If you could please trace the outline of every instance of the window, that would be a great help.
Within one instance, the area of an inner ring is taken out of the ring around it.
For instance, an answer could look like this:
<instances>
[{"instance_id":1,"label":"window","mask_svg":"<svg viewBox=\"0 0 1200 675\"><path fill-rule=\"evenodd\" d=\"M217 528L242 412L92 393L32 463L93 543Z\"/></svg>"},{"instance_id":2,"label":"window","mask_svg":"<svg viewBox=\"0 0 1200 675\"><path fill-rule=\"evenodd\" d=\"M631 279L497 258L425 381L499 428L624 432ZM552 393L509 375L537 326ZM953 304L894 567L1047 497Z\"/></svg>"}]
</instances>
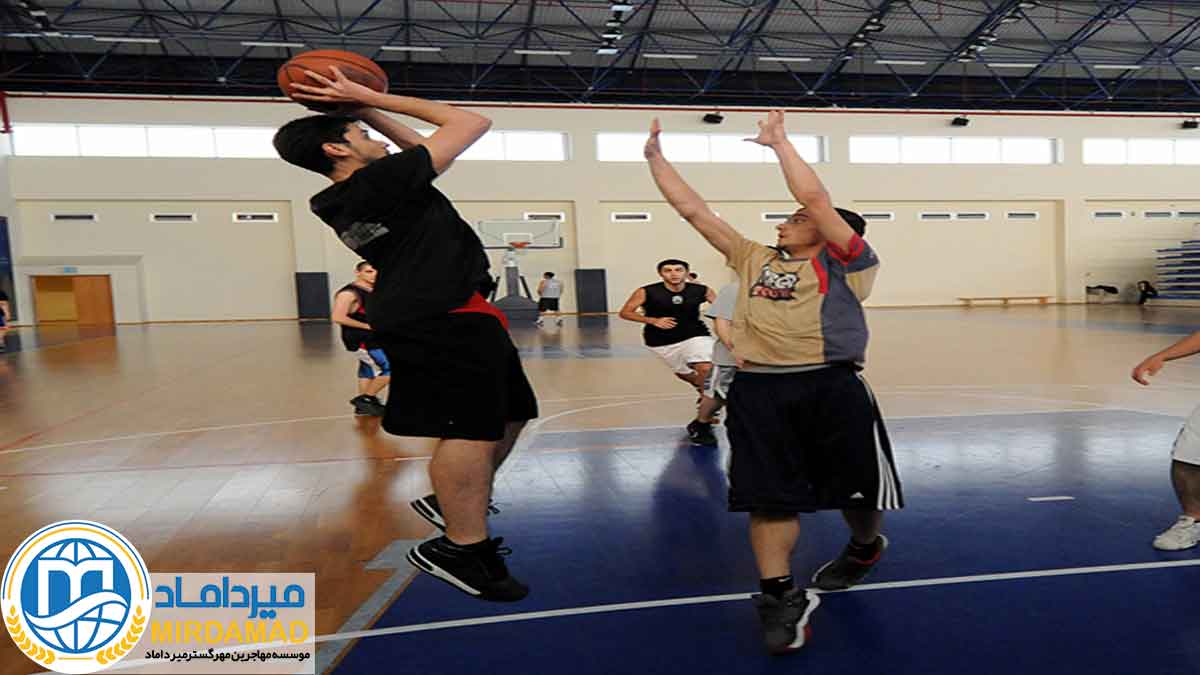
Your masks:
<instances>
[{"instance_id":1,"label":"window","mask_svg":"<svg viewBox=\"0 0 1200 675\"><path fill-rule=\"evenodd\" d=\"M763 212L760 219L764 222L779 222L788 220L791 216L793 212Z\"/></svg>"},{"instance_id":2,"label":"window","mask_svg":"<svg viewBox=\"0 0 1200 675\"><path fill-rule=\"evenodd\" d=\"M960 212L954 215L957 220L963 220L978 221L989 220L990 214L986 212Z\"/></svg>"},{"instance_id":3,"label":"window","mask_svg":"<svg viewBox=\"0 0 1200 675\"><path fill-rule=\"evenodd\" d=\"M94 222L98 220L97 214L92 213L53 213L51 217L52 222Z\"/></svg>"},{"instance_id":4,"label":"window","mask_svg":"<svg viewBox=\"0 0 1200 675\"><path fill-rule=\"evenodd\" d=\"M196 213L152 213L150 216L150 222L196 222Z\"/></svg>"},{"instance_id":5,"label":"window","mask_svg":"<svg viewBox=\"0 0 1200 675\"><path fill-rule=\"evenodd\" d=\"M1029 212L1013 211L1006 213L1006 219L1013 220L1039 220L1040 216L1039 212Z\"/></svg>"},{"instance_id":6,"label":"window","mask_svg":"<svg viewBox=\"0 0 1200 675\"><path fill-rule=\"evenodd\" d=\"M84 156L119 157L143 157L148 156L146 128L141 126L80 125L78 129L80 149L80 154Z\"/></svg>"},{"instance_id":7,"label":"window","mask_svg":"<svg viewBox=\"0 0 1200 675\"><path fill-rule=\"evenodd\" d=\"M860 214L865 221L893 221L896 215L892 212L865 212Z\"/></svg>"},{"instance_id":8,"label":"window","mask_svg":"<svg viewBox=\"0 0 1200 675\"><path fill-rule=\"evenodd\" d=\"M565 212L525 212L523 215L523 219L529 221L565 221Z\"/></svg>"},{"instance_id":9,"label":"window","mask_svg":"<svg viewBox=\"0 0 1200 675\"><path fill-rule=\"evenodd\" d=\"M151 126L147 128L148 134L148 154L152 157L212 158L216 156L216 147L214 129L209 127L163 126Z\"/></svg>"},{"instance_id":10,"label":"window","mask_svg":"<svg viewBox=\"0 0 1200 675\"><path fill-rule=\"evenodd\" d=\"M651 214L647 212L611 212L611 222L651 222Z\"/></svg>"},{"instance_id":11,"label":"window","mask_svg":"<svg viewBox=\"0 0 1200 675\"><path fill-rule=\"evenodd\" d=\"M660 137L665 157L674 162L703 163L775 163L777 159L773 150L745 141L746 135L738 134L665 133ZM643 151L647 135L643 133L598 133L597 137L597 160L603 162L645 162ZM805 161L812 163L825 161L823 138L817 136L789 135L789 139Z\"/></svg>"},{"instance_id":12,"label":"window","mask_svg":"<svg viewBox=\"0 0 1200 675\"><path fill-rule=\"evenodd\" d=\"M1052 138L911 136L905 137L873 136L851 136L850 141L850 163L959 164L1051 164L1057 161L1057 140Z\"/></svg>"},{"instance_id":13,"label":"window","mask_svg":"<svg viewBox=\"0 0 1200 675\"><path fill-rule=\"evenodd\" d=\"M215 134L216 156L223 158L277 158L278 156L272 144L275 128L218 127L214 129Z\"/></svg>"},{"instance_id":14,"label":"window","mask_svg":"<svg viewBox=\"0 0 1200 675\"><path fill-rule=\"evenodd\" d=\"M919 215L919 220L930 221L946 221L953 220L954 216L952 213L944 212L924 212Z\"/></svg>"},{"instance_id":15,"label":"window","mask_svg":"<svg viewBox=\"0 0 1200 675\"><path fill-rule=\"evenodd\" d=\"M1177 213L1177 217L1182 218L1194 219L1195 218L1200 218L1200 211L1189 210L1187 211L1180 211Z\"/></svg>"},{"instance_id":16,"label":"window","mask_svg":"<svg viewBox=\"0 0 1200 675\"><path fill-rule=\"evenodd\" d=\"M1094 219L1123 219L1125 215L1123 211L1096 211L1092 214Z\"/></svg>"},{"instance_id":17,"label":"window","mask_svg":"<svg viewBox=\"0 0 1200 675\"><path fill-rule=\"evenodd\" d=\"M1083 141L1083 158L1085 164L1110 165L1195 165L1200 164L1200 140L1193 139L1151 138L1088 138Z\"/></svg>"},{"instance_id":18,"label":"window","mask_svg":"<svg viewBox=\"0 0 1200 675\"><path fill-rule=\"evenodd\" d=\"M278 213L270 212L236 212L232 214L233 222L278 222L279 218Z\"/></svg>"},{"instance_id":19,"label":"window","mask_svg":"<svg viewBox=\"0 0 1200 675\"><path fill-rule=\"evenodd\" d=\"M1127 147L1127 155L1128 163L1137 165L1156 164L1174 164L1174 141L1170 139L1129 139Z\"/></svg>"},{"instance_id":20,"label":"window","mask_svg":"<svg viewBox=\"0 0 1200 675\"><path fill-rule=\"evenodd\" d=\"M1155 219L1170 218L1174 216L1174 213L1170 211L1144 211L1144 217L1148 219Z\"/></svg>"},{"instance_id":21,"label":"window","mask_svg":"<svg viewBox=\"0 0 1200 675\"><path fill-rule=\"evenodd\" d=\"M873 137L865 136L855 137L849 138L849 155L851 163L900 163L900 139L896 137Z\"/></svg>"},{"instance_id":22,"label":"window","mask_svg":"<svg viewBox=\"0 0 1200 675\"><path fill-rule=\"evenodd\" d=\"M505 144L504 159L511 161L550 161L555 162L566 161L567 157L566 146L566 134L560 132L546 131L506 131L500 132Z\"/></svg>"},{"instance_id":23,"label":"window","mask_svg":"<svg viewBox=\"0 0 1200 675\"><path fill-rule=\"evenodd\" d=\"M14 154L28 156L79 156L79 143L77 127L73 125L57 124L46 124L44 125L20 125L15 128L13 136L14 146Z\"/></svg>"}]
</instances>

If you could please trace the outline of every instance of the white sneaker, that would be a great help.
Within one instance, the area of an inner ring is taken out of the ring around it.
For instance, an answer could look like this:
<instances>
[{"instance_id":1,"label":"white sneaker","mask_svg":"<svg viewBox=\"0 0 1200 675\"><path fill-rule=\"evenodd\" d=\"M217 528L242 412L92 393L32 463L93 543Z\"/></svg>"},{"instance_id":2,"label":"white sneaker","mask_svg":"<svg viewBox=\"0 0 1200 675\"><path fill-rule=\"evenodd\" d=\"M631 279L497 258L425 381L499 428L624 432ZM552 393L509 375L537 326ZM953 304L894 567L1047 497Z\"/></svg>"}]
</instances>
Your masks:
<instances>
[{"instance_id":1,"label":"white sneaker","mask_svg":"<svg viewBox=\"0 0 1200 675\"><path fill-rule=\"evenodd\" d=\"M1167 551L1175 551L1187 549L1194 547L1200 542L1200 526L1195 518L1185 515L1181 515L1174 525L1156 537L1153 541L1154 548Z\"/></svg>"},{"instance_id":2,"label":"white sneaker","mask_svg":"<svg viewBox=\"0 0 1200 675\"><path fill-rule=\"evenodd\" d=\"M540 318L536 320L535 325L539 327L545 326L544 325L544 321Z\"/></svg>"},{"instance_id":3,"label":"white sneaker","mask_svg":"<svg viewBox=\"0 0 1200 675\"><path fill-rule=\"evenodd\" d=\"M558 326L562 326L563 324L563 319L559 318L560 319L556 319L556 325Z\"/></svg>"}]
</instances>

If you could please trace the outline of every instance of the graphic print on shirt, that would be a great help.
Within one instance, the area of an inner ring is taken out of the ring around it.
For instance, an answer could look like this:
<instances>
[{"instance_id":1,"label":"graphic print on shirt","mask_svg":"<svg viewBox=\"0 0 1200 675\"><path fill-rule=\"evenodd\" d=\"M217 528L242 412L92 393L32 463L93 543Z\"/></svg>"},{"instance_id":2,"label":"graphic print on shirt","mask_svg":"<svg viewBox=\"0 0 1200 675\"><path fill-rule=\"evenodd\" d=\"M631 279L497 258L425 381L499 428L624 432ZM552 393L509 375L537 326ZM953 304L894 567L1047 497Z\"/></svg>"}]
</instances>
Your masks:
<instances>
[{"instance_id":1,"label":"graphic print on shirt","mask_svg":"<svg viewBox=\"0 0 1200 675\"><path fill-rule=\"evenodd\" d=\"M799 278L798 273L776 273L769 268L769 264L764 264L760 275L751 288L750 296L764 298L772 300L790 300L794 298L794 291Z\"/></svg>"}]
</instances>

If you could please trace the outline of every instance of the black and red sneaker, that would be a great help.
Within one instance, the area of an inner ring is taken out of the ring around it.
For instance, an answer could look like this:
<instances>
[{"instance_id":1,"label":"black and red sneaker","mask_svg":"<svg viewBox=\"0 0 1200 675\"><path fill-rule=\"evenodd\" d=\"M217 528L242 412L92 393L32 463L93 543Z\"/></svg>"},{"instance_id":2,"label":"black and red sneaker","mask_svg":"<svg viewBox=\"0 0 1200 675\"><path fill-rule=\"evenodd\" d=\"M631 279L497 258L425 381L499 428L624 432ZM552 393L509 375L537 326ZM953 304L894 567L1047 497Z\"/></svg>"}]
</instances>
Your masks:
<instances>
[{"instance_id":1,"label":"black and red sneaker","mask_svg":"<svg viewBox=\"0 0 1200 675\"><path fill-rule=\"evenodd\" d=\"M847 589L861 582L870 572L882 556L888 545L888 539L882 533L876 541L874 553L865 558L850 545L845 548L839 557L825 564L813 575L812 580L817 588L827 591Z\"/></svg>"},{"instance_id":2,"label":"black and red sneaker","mask_svg":"<svg viewBox=\"0 0 1200 675\"><path fill-rule=\"evenodd\" d=\"M820 603L819 595L805 589L791 589L781 597L765 594L757 594L752 597L762 625L765 646L771 654L782 654L798 650L810 640L812 632L810 622L811 615Z\"/></svg>"}]
</instances>

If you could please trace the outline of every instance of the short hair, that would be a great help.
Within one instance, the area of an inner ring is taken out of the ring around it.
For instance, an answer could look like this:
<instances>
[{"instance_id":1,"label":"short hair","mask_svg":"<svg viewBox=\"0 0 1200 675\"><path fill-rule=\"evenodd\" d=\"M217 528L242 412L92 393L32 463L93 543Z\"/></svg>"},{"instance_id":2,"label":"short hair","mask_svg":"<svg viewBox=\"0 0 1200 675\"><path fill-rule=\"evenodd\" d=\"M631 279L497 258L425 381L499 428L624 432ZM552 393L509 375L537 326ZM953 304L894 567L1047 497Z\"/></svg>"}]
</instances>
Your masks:
<instances>
[{"instance_id":1,"label":"short hair","mask_svg":"<svg viewBox=\"0 0 1200 675\"><path fill-rule=\"evenodd\" d=\"M692 279L696 279L698 278L698 274L694 272L690 272L688 276Z\"/></svg>"},{"instance_id":2,"label":"short hair","mask_svg":"<svg viewBox=\"0 0 1200 675\"><path fill-rule=\"evenodd\" d=\"M556 274L552 272L545 272L544 275L545 278L553 278Z\"/></svg>"},{"instance_id":3,"label":"short hair","mask_svg":"<svg viewBox=\"0 0 1200 675\"><path fill-rule=\"evenodd\" d=\"M366 267L374 267L367 261L361 261L356 264L355 269L356 272L360 272Z\"/></svg>"},{"instance_id":4,"label":"short hair","mask_svg":"<svg viewBox=\"0 0 1200 675\"><path fill-rule=\"evenodd\" d=\"M324 152L323 145L327 143L346 143L345 135L350 125L356 124L359 120L346 116L322 115L313 115L290 121L278 130L273 137L273 145L281 158L291 164L328 176L334 171L334 161Z\"/></svg>"},{"instance_id":5,"label":"short hair","mask_svg":"<svg viewBox=\"0 0 1200 675\"><path fill-rule=\"evenodd\" d=\"M860 237L865 236L866 222L864 218L856 212L841 208L835 209L843 219Z\"/></svg>"},{"instance_id":6,"label":"short hair","mask_svg":"<svg viewBox=\"0 0 1200 675\"><path fill-rule=\"evenodd\" d=\"M671 265L678 265L683 266L685 270L689 270L690 268L689 264L685 261L677 259L666 259L658 263L657 270L661 274L663 267Z\"/></svg>"}]
</instances>

